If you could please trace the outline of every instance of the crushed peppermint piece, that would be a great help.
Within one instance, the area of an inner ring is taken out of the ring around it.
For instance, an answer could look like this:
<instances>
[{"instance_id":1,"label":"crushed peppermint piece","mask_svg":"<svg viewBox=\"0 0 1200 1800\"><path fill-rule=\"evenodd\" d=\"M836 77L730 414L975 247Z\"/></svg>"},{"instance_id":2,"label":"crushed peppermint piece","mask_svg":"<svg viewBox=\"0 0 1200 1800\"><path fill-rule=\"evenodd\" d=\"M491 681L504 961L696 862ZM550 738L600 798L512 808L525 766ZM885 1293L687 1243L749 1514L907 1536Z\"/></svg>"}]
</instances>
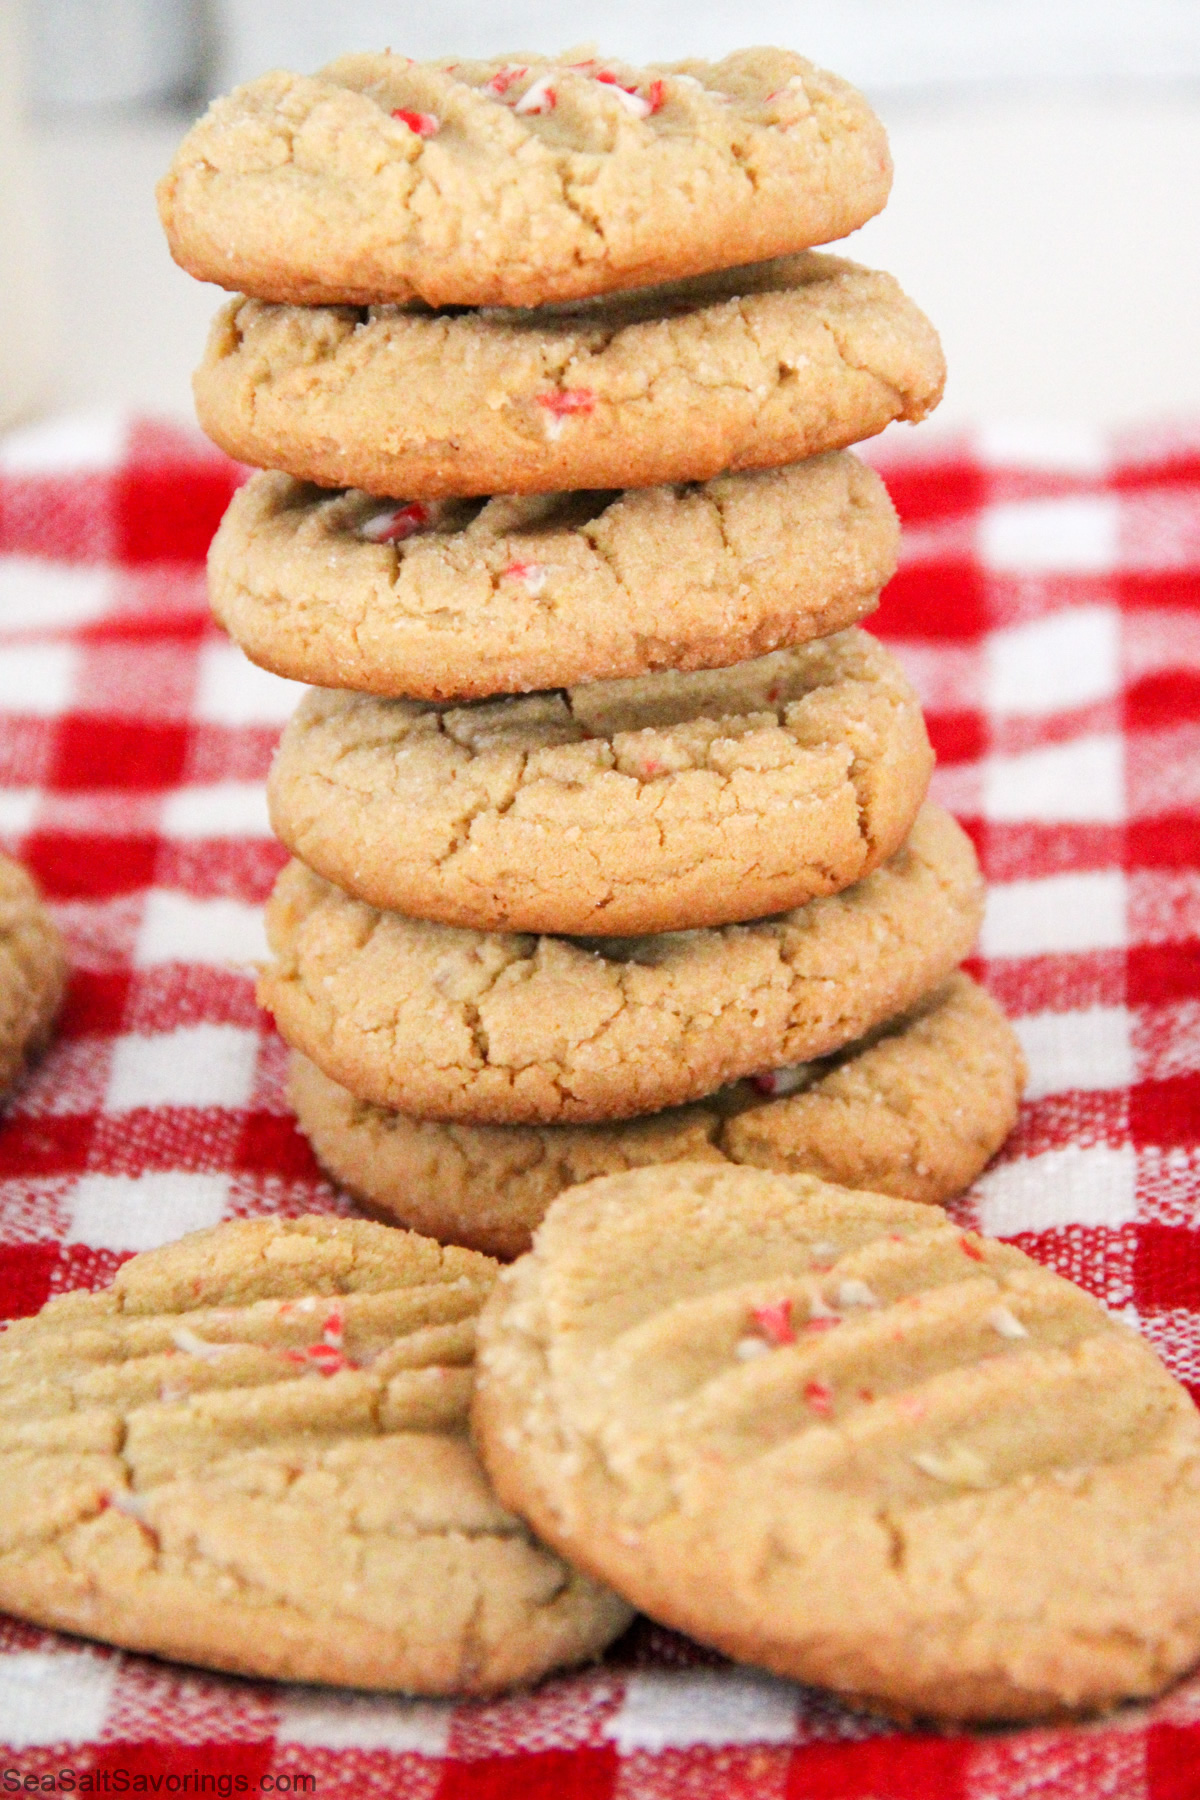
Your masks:
<instances>
[{"instance_id":1,"label":"crushed peppermint piece","mask_svg":"<svg viewBox=\"0 0 1200 1800\"><path fill-rule=\"evenodd\" d=\"M768 95L766 99L766 104L770 104L791 92L805 91L806 85L803 77L799 75L793 75L788 81Z\"/></svg>"},{"instance_id":2,"label":"crushed peppermint piece","mask_svg":"<svg viewBox=\"0 0 1200 1800\"><path fill-rule=\"evenodd\" d=\"M983 1460L976 1452L961 1444L950 1444L940 1452L924 1451L912 1453L911 1460L918 1468L938 1481L952 1485L982 1489L989 1484L988 1470Z\"/></svg>"},{"instance_id":3,"label":"crushed peppermint piece","mask_svg":"<svg viewBox=\"0 0 1200 1800\"><path fill-rule=\"evenodd\" d=\"M979 1244L963 1234L959 1240L961 1248L966 1256L978 1262L985 1262L985 1255Z\"/></svg>"},{"instance_id":4,"label":"crushed peppermint piece","mask_svg":"<svg viewBox=\"0 0 1200 1800\"><path fill-rule=\"evenodd\" d=\"M874 1390L864 1387L858 1390L858 1397L865 1403L873 1403L875 1399Z\"/></svg>"},{"instance_id":5,"label":"crushed peppermint piece","mask_svg":"<svg viewBox=\"0 0 1200 1800\"><path fill-rule=\"evenodd\" d=\"M1013 1340L1027 1338L1029 1333L1019 1319L1005 1305L998 1305L986 1315L986 1323L1002 1337Z\"/></svg>"},{"instance_id":6,"label":"crushed peppermint piece","mask_svg":"<svg viewBox=\"0 0 1200 1800\"><path fill-rule=\"evenodd\" d=\"M843 1321L837 1315L829 1313L812 1316L805 1322L804 1329L806 1333L816 1333L835 1328Z\"/></svg>"},{"instance_id":7,"label":"crushed peppermint piece","mask_svg":"<svg viewBox=\"0 0 1200 1800\"><path fill-rule=\"evenodd\" d=\"M809 1301L809 1320L825 1320L838 1321L838 1315L827 1303L819 1288L814 1287L810 1294Z\"/></svg>"},{"instance_id":8,"label":"crushed peppermint piece","mask_svg":"<svg viewBox=\"0 0 1200 1800\"><path fill-rule=\"evenodd\" d=\"M282 1319L290 1319L298 1314L303 1315L311 1314L316 1309L318 1302L316 1296L306 1296L299 1299L288 1300L280 1302L278 1306L278 1316Z\"/></svg>"},{"instance_id":9,"label":"crushed peppermint piece","mask_svg":"<svg viewBox=\"0 0 1200 1800\"><path fill-rule=\"evenodd\" d=\"M543 564L531 562L515 561L502 570L501 579L520 580L532 596L540 594L546 585L547 571Z\"/></svg>"},{"instance_id":10,"label":"crushed peppermint piece","mask_svg":"<svg viewBox=\"0 0 1200 1800\"><path fill-rule=\"evenodd\" d=\"M665 82L660 78L651 83L648 96L649 112L651 116L661 110L666 101L666 89Z\"/></svg>"},{"instance_id":11,"label":"crushed peppermint piece","mask_svg":"<svg viewBox=\"0 0 1200 1800\"><path fill-rule=\"evenodd\" d=\"M544 409L546 434L553 440L561 435L565 419L573 415L586 415L595 411L596 395L592 389L580 388L554 391L535 397L537 404Z\"/></svg>"},{"instance_id":12,"label":"crushed peppermint piece","mask_svg":"<svg viewBox=\"0 0 1200 1800\"><path fill-rule=\"evenodd\" d=\"M809 1407L820 1417L826 1418L831 1416L833 1411L833 1393L828 1384L818 1380L811 1380L805 1385L804 1398Z\"/></svg>"},{"instance_id":13,"label":"crushed peppermint piece","mask_svg":"<svg viewBox=\"0 0 1200 1800\"><path fill-rule=\"evenodd\" d=\"M751 1308L751 1315L762 1336L777 1347L795 1343L795 1333L791 1321L792 1300L789 1296L776 1301L764 1303Z\"/></svg>"},{"instance_id":14,"label":"crushed peppermint piece","mask_svg":"<svg viewBox=\"0 0 1200 1800\"><path fill-rule=\"evenodd\" d=\"M837 1295L839 1307L877 1307L880 1303L874 1291L862 1280L851 1278L842 1281L839 1285Z\"/></svg>"},{"instance_id":15,"label":"crushed peppermint piece","mask_svg":"<svg viewBox=\"0 0 1200 1800\"><path fill-rule=\"evenodd\" d=\"M734 1355L741 1361L751 1360L770 1353L770 1346L760 1337L745 1337L737 1341L734 1347Z\"/></svg>"},{"instance_id":16,"label":"crushed peppermint piece","mask_svg":"<svg viewBox=\"0 0 1200 1800\"><path fill-rule=\"evenodd\" d=\"M441 127L441 121L437 116L430 113L418 112L403 108L397 108L392 111L391 116L403 123L420 138L428 138L437 134Z\"/></svg>"},{"instance_id":17,"label":"crushed peppermint piece","mask_svg":"<svg viewBox=\"0 0 1200 1800\"><path fill-rule=\"evenodd\" d=\"M340 1299L332 1302L328 1313L323 1323L322 1340L324 1344L340 1350L344 1343L344 1309Z\"/></svg>"},{"instance_id":18,"label":"crushed peppermint piece","mask_svg":"<svg viewBox=\"0 0 1200 1800\"><path fill-rule=\"evenodd\" d=\"M241 1346L230 1344L215 1344L202 1338L188 1327L180 1325L172 1331L172 1341L175 1347L182 1352L207 1360L218 1358Z\"/></svg>"},{"instance_id":19,"label":"crushed peppermint piece","mask_svg":"<svg viewBox=\"0 0 1200 1800\"><path fill-rule=\"evenodd\" d=\"M105 1504L117 1511L130 1517L143 1524L147 1522L147 1504L146 1499L127 1490L109 1490L103 1497Z\"/></svg>"},{"instance_id":20,"label":"crushed peppermint piece","mask_svg":"<svg viewBox=\"0 0 1200 1800\"><path fill-rule=\"evenodd\" d=\"M325 1377L347 1370L355 1369L359 1366L346 1355L342 1349L327 1342L319 1342L300 1348L288 1349L283 1352L287 1360L301 1367L312 1368Z\"/></svg>"},{"instance_id":21,"label":"crushed peppermint piece","mask_svg":"<svg viewBox=\"0 0 1200 1800\"><path fill-rule=\"evenodd\" d=\"M373 515L363 522L359 529L359 535L371 542L400 542L421 531L429 525L433 516L429 507L420 502L412 502Z\"/></svg>"},{"instance_id":22,"label":"crushed peppermint piece","mask_svg":"<svg viewBox=\"0 0 1200 1800\"><path fill-rule=\"evenodd\" d=\"M546 74L533 83L515 104L513 109L516 114L546 114L553 110L556 104L556 95L552 74Z\"/></svg>"},{"instance_id":23,"label":"crushed peppermint piece","mask_svg":"<svg viewBox=\"0 0 1200 1800\"><path fill-rule=\"evenodd\" d=\"M621 83L615 74L603 69L594 77L598 82L608 86L626 110L634 116L642 118L648 117L653 109L651 101L638 94L635 87Z\"/></svg>"},{"instance_id":24,"label":"crushed peppermint piece","mask_svg":"<svg viewBox=\"0 0 1200 1800\"><path fill-rule=\"evenodd\" d=\"M798 1064L757 1074L751 1077L752 1083L760 1092L772 1096L781 1096L795 1091L803 1086L808 1078L809 1064Z\"/></svg>"},{"instance_id":25,"label":"crushed peppermint piece","mask_svg":"<svg viewBox=\"0 0 1200 1800\"><path fill-rule=\"evenodd\" d=\"M528 73L528 65L508 65L496 72L484 86L483 91L501 98L513 83Z\"/></svg>"}]
</instances>

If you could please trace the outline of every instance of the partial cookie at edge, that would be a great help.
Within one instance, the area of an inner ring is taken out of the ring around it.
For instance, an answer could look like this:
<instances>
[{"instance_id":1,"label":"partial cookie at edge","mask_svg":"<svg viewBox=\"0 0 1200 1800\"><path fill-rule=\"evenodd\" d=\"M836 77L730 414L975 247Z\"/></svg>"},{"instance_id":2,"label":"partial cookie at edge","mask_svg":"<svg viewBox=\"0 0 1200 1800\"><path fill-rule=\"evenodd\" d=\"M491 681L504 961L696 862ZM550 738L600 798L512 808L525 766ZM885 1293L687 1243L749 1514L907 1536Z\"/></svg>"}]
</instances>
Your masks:
<instances>
[{"instance_id":1,"label":"partial cookie at edge","mask_svg":"<svg viewBox=\"0 0 1200 1800\"><path fill-rule=\"evenodd\" d=\"M209 550L209 593L215 615L251 659L282 675L318 685L420 699L471 699L651 673L731 664L853 625L874 607L897 562L898 521L879 476L849 453L835 452L786 467L725 476L694 486L424 503L385 503L355 490L331 494L275 472L258 473L236 493Z\"/></svg>"},{"instance_id":2,"label":"partial cookie at edge","mask_svg":"<svg viewBox=\"0 0 1200 1800\"><path fill-rule=\"evenodd\" d=\"M67 959L64 945L31 876L19 863L0 855L0 1098L14 1084L28 1060L45 1045L63 997L67 976Z\"/></svg>"},{"instance_id":3,"label":"partial cookie at edge","mask_svg":"<svg viewBox=\"0 0 1200 1800\"><path fill-rule=\"evenodd\" d=\"M749 1080L692 1105L613 1125L524 1127L450 1124L418 1119L356 1099L298 1052L292 1053L287 1091L321 1166L361 1204L383 1218L507 1259L523 1253L550 1203L566 1188L598 1176L658 1163L722 1159L790 1173L809 1173L837 1183L931 1204L944 1202L967 1187L999 1148L1015 1122L1024 1075L1023 1055L1012 1027L986 992L960 972L906 1016L832 1059L764 1077L768 1098Z\"/></svg>"},{"instance_id":4,"label":"partial cookie at edge","mask_svg":"<svg viewBox=\"0 0 1200 1800\"><path fill-rule=\"evenodd\" d=\"M411 499L646 486L708 479L726 471L780 466L872 436L895 419L921 420L939 401L946 371L936 332L890 277L832 257L806 254L571 306L447 313L397 308L299 308L237 298L218 313L193 385L199 422L216 443L237 459L328 486Z\"/></svg>"},{"instance_id":5,"label":"partial cookie at edge","mask_svg":"<svg viewBox=\"0 0 1200 1800\"><path fill-rule=\"evenodd\" d=\"M982 888L971 842L948 814L927 803L902 849L864 881L769 921L651 937L582 940L471 932L377 911L347 897L294 861L282 872L267 910L268 937L276 959L262 974L258 992L286 1039L352 1092L416 1116L494 1123L584 1122L645 1113L700 1097L748 1073L829 1054L913 1005L956 968L973 941L982 913Z\"/></svg>"}]
</instances>

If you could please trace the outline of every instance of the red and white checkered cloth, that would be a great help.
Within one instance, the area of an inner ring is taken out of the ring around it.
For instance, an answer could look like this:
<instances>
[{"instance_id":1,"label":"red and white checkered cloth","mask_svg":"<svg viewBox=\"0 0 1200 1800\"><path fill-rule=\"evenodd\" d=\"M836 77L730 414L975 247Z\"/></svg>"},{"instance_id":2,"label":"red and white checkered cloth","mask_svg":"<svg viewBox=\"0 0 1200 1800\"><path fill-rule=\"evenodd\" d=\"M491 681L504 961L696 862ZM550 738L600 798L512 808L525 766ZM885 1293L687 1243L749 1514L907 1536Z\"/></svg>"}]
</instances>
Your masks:
<instances>
[{"instance_id":1,"label":"red and white checkered cloth","mask_svg":"<svg viewBox=\"0 0 1200 1800\"><path fill-rule=\"evenodd\" d=\"M1032 1064L1031 1088L1016 1137L959 1210L964 1220L1017 1241L1139 1322L1180 1378L1200 1388L1200 430L1105 441L1081 435L987 431L962 440L885 438L874 450L907 524L904 561L876 622L916 678L940 760L934 788L972 830L991 886L978 970L1015 1019ZM179 428L107 420L45 426L0 441L0 841L32 864L70 941L75 975L58 1039L0 1125L0 1316L29 1313L62 1289L103 1283L123 1256L231 1216L345 1207L318 1172L281 1099L282 1046L254 1005L249 964L263 951L259 907L284 856L269 836L261 781L296 688L250 666L207 620L201 558L239 472ZM1191 1800L1200 1793L1200 1676L1159 1702L1085 1727L948 1734L905 1732L857 1717L818 1694L738 1669L644 1623L600 1667L493 1704L437 1704L244 1682L154 1663L10 1623L0 1631L0 1787L74 1770L76 1792L288 1792L439 1800L1045 1800Z\"/></svg>"}]
</instances>

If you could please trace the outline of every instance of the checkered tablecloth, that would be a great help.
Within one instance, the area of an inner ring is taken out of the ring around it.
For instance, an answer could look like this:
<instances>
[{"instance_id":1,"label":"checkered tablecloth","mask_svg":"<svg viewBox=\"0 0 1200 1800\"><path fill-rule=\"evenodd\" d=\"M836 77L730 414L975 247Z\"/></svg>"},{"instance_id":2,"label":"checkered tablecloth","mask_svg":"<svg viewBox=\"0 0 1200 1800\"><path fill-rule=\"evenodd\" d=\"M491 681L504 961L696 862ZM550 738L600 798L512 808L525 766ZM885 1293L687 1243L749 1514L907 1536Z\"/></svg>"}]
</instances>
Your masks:
<instances>
[{"instance_id":1,"label":"checkered tablecloth","mask_svg":"<svg viewBox=\"0 0 1200 1800\"><path fill-rule=\"evenodd\" d=\"M991 886L978 970L1017 1022L1033 1071L1020 1129L959 1211L964 1220L1017 1241L1137 1321L1181 1378L1200 1390L1200 429L1125 438L994 430L962 439L886 437L874 450L907 524L903 564L877 620L918 683L940 760L934 790L972 830ZM105 419L54 423L0 441L0 842L33 865L70 942L75 973L59 1037L0 1125L0 1316L31 1313L53 1292L104 1282L126 1255L229 1216L345 1207L319 1174L282 1103L282 1047L254 1005L249 967L263 951L259 908L283 857L269 835L261 782L296 688L251 667L207 620L202 554L239 472L180 428ZM0 1634L0 1794L32 1775L43 1792L277 1793L427 1800L1106 1800L1191 1800L1200 1793L1200 1676L1155 1705L1083 1727L963 1734L901 1731L857 1717L817 1694L727 1665L644 1623L601 1666L497 1703L450 1705L259 1684L205 1675L8 1623Z\"/></svg>"}]
</instances>

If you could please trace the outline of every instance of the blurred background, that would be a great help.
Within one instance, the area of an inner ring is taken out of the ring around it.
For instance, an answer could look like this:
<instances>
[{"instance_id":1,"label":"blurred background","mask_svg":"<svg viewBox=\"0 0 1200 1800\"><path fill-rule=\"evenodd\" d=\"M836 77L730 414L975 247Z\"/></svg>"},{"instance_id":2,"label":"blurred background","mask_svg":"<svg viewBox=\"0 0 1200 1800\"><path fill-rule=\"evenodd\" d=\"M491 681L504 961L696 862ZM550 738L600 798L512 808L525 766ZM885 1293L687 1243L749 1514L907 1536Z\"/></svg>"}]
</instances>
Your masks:
<instances>
[{"instance_id":1,"label":"blurred background","mask_svg":"<svg viewBox=\"0 0 1200 1800\"><path fill-rule=\"evenodd\" d=\"M952 371L939 423L1009 419L1095 427L1200 414L1200 5L1194 0L768 0L735 8L719 0L440 0L436 6L391 0L0 0L0 426L53 413L128 407L186 417L190 410L189 376L219 295L173 268L156 220L152 190L188 123L212 95L277 65L312 70L343 50L389 46L417 57L561 48L589 41L633 61L720 54L747 42L783 43L846 75L867 92L889 128L897 172L888 212L845 243L848 255L891 269L941 330Z\"/></svg>"}]
</instances>

